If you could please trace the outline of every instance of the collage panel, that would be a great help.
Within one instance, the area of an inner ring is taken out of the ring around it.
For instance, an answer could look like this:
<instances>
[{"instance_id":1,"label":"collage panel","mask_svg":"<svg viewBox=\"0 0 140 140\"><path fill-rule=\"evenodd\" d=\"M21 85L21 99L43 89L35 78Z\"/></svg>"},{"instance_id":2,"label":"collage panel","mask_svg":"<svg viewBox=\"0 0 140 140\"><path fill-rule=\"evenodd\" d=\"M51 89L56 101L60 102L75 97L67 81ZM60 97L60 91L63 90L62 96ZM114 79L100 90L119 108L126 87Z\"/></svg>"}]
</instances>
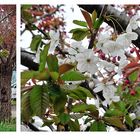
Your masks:
<instances>
[{"instance_id":1,"label":"collage panel","mask_svg":"<svg viewBox=\"0 0 140 140\"><path fill-rule=\"evenodd\" d=\"M21 4L21 26L20 31L21 37L21 64L20 68L21 76L21 131L58 132L62 131L75 132L119 132L117 131L129 132L133 131L138 132L140 131L140 66L139 62L140 58L140 33L139 29L140 23L140 5L121 5L110 4L108 5L82 4Z\"/></svg>"},{"instance_id":2,"label":"collage panel","mask_svg":"<svg viewBox=\"0 0 140 140\"><path fill-rule=\"evenodd\" d=\"M16 131L16 5L5 5L0 4L0 132L3 131Z\"/></svg>"}]
</instances>

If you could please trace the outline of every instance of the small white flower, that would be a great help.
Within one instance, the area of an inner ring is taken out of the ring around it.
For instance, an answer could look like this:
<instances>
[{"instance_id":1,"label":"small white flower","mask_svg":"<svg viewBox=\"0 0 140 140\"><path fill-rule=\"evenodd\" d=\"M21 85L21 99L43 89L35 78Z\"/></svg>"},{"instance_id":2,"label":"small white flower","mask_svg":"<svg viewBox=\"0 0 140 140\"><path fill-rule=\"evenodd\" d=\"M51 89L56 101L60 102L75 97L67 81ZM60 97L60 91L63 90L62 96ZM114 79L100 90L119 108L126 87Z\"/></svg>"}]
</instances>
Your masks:
<instances>
[{"instance_id":1,"label":"small white flower","mask_svg":"<svg viewBox=\"0 0 140 140\"><path fill-rule=\"evenodd\" d=\"M115 93L117 89L116 88L113 84L112 86L113 82L111 80L110 82L102 83L102 82L96 85L95 89L93 91L96 93L102 91L103 91L103 96L105 99L105 101L103 101L103 105L107 106L109 103L109 105L113 102L111 101L117 102L121 99L120 98L119 96L115 96Z\"/></svg>"},{"instance_id":2,"label":"small white flower","mask_svg":"<svg viewBox=\"0 0 140 140\"><path fill-rule=\"evenodd\" d=\"M136 119L136 114L134 113L130 113L129 115L132 120Z\"/></svg>"},{"instance_id":3,"label":"small white flower","mask_svg":"<svg viewBox=\"0 0 140 140\"><path fill-rule=\"evenodd\" d=\"M114 103L115 102L119 102L120 101L120 97L119 96L115 96L115 94L113 93L105 93L106 94L103 94L104 99L105 97L105 101L103 101L103 105L106 106L111 104L113 100Z\"/></svg>"},{"instance_id":4,"label":"small white flower","mask_svg":"<svg viewBox=\"0 0 140 140\"><path fill-rule=\"evenodd\" d=\"M72 55L76 55L78 53L84 52L85 48L82 46L82 42L80 41L74 41L76 42L72 42L70 46L72 47L68 48L68 53Z\"/></svg>"},{"instance_id":5,"label":"small white flower","mask_svg":"<svg viewBox=\"0 0 140 140\"><path fill-rule=\"evenodd\" d=\"M126 29L127 32L132 32L132 30L135 30L139 27L138 22L139 18L140 20L140 16L138 15L134 15L136 16L133 16L130 20L128 25Z\"/></svg>"},{"instance_id":6,"label":"small white flower","mask_svg":"<svg viewBox=\"0 0 140 140\"><path fill-rule=\"evenodd\" d=\"M115 71L120 75L122 75L122 72L123 68L130 62L128 60L124 59L121 58L119 62L119 65Z\"/></svg>"},{"instance_id":7,"label":"small white flower","mask_svg":"<svg viewBox=\"0 0 140 140\"><path fill-rule=\"evenodd\" d=\"M103 60L98 63L100 67L100 68L104 68L109 71L111 72L112 71L115 69L115 65L112 63L110 63L106 61Z\"/></svg>"},{"instance_id":8,"label":"small white flower","mask_svg":"<svg viewBox=\"0 0 140 140\"><path fill-rule=\"evenodd\" d=\"M80 53L76 55L76 59L78 63L77 65L77 69L81 72L90 72L91 74L95 74L98 70L97 63L99 60L94 54L92 50L88 50L82 53Z\"/></svg>"},{"instance_id":9,"label":"small white flower","mask_svg":"<svg viewBox=\"0 0 140 140\"><path fill-rule=\"evenodd\" d=\"M103 91L103 94L107 92L108 93L109 92L114 93L116 91L116 87L113 85L113 81L111 81L104 83L105 82L101 82L97 84L93 91L97 93L98 92Z\"/></svg>"},{"instance_id":10,"label":"small white flower","mask_svg":"<svg viewBox=\"0 0 140 140\"><path fill-rule=\"evenodd\" d=\"M111 37L108 33L104 34L100 33L102 34L99 34L98 43L97 41L96 47L98 48L102 48L103 44L107 41L111 39Z\"/></svg>"},{"instance_id":11,"label":"small white flower","mask_svg":"<svg viewBox=\"0 0 140 140\"><path fill-rule=\"evenodd\" d=\"M58 30L56 31L52 30L51 29L49 33L51 40L50 47L48 52L50 53L54 52L55 49L59 43L59 38L60 34Z\"/></svg>"},{"instance_id":12,"label":"small white flower","mask_svg":"<svg viewBox=\"0 0 140 140\"><path fill-rule=\"evenodd\" d=\"M116 43L121 44L119 45L123 47L121 48L119 49L125 49L129 47L132 41L132 40L136 40L138 38L138 34L134 32L126 32L128 33L124 33L118 36L116 40Z\"/></svg>"}]
</instances>

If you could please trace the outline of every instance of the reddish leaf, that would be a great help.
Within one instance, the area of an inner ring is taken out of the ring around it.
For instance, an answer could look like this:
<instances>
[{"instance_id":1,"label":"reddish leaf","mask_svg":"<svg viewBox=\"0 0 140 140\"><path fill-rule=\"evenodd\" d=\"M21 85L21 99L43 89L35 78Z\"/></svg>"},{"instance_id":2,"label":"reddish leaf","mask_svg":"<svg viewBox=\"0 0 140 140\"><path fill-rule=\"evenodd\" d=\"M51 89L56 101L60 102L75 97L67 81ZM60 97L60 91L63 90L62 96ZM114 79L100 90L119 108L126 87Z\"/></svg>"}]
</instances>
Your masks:
<instances>
[{"instance_id":1,"label":"reddish leaf","mask_svg":"<svg viewBox=\"0 0 140 140\"><path fill-rule=\"evenodd\" d=\"M59 73L60 75L72 69L74 66L70 64L61 64L63 65L59 66Z\"/></svg>"},{"instance_id":2,"label":"reddish leaf","mask_svg":"<svg viewBox=\"0 0 140 140\"><path fill-rule=\"evenodd\" d=\"M133 62L129 63L126 67L125 65L123 72L124 70L124 75L127 77L132 73L135 71L138 71L140 74L140 64L137 62Z\"/></svg>"},{"instance_id":3,"label":"reddish leaf","mask_svg":"<svg viewBox=\"0 0 140 140\"><path fill-rule=\"evenodd\" d=\"M41 16L45 13L38 11L32 11L32 13L31 11L32 15L37 16Z\"/></svg>"},{"instance_id":4,"label":"reddish leaf","mask_svg":"<svg viewBox=\"0 0 140 140\"><path fill-rule=\"evenodd\" d=\"M124 70L127 70L135 67L139 67L140 65L140 64L136 62L133 62L129 63L126 67L125 65Z\"/></svg>"},{"instance_id":5,"label":"reddish leaf","mask_svg":"<svg viewBox=\"0 0 140 140\"><path fill-rule=\"evenodd\" d=\"M87 11L83 10L81 10L82 13L89 27L89 29L92 29L93 28L93 24L92 19L90 15Z\"/></svg>"}]
</instances>

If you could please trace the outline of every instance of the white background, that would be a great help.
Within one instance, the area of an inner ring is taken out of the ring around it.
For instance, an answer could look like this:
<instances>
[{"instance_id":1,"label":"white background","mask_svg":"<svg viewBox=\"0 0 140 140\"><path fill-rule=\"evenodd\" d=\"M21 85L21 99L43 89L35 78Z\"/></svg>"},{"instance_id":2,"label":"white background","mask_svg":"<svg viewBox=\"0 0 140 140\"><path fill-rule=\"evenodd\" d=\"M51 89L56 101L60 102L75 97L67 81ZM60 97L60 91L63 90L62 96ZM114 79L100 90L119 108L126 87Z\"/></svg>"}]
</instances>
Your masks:
<instances>
[{"instance_id":1,"label":"white background","mask_svg":"<svg viewBox=\"0 0 140 140\"><path fill-rule=\"evenodd\" d=\"M70 0L65 0L61 1L57 0L0 0L0 4L16 4L17 6L17 44L16 48L17 52L17 131L15 132L0 132L0 140L17 140L21 139L28 140L55 140L53 139L59 140L57 139L64 140L109 140L120 140L136 140L140 138L140 133L138 132L93 132L48 132L20 132L20 69L20 45L21 47L20 40L20 4L61 4L77 4L115 4L140 4L140 0L115 0Z\"/></svg>"}]
</instances>

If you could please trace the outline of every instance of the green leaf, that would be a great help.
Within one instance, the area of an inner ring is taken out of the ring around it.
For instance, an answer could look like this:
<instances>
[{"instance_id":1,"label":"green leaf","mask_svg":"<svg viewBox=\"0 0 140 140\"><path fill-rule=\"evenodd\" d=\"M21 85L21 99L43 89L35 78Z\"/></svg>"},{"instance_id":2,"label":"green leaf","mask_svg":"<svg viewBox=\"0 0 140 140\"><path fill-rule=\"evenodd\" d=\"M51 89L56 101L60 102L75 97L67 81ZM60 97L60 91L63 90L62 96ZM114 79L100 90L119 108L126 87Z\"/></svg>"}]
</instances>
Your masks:
<instances>
[{"instance_id":1,"label":"green leaf","mask_svg":"<svg viewBox=\"0 0 140 140\"><path fill-rule=\"evenodd\" d=\"M22 72L21 73L21 85L25 85L27 81L31 79L32 77L33 79L34 74L37 74L37 71L24 71Z\"/></svg>"},{"instance_id":2,"label":"green leaf","mask_svg":"<svg viewBox=\"0 0 140 140\"><path fill-rule=\"evenodd\" d=\"M47 56L47 60L48 70L51 72L59 72L58 60L56 56L51 54Z\"/></svg>"},{"instance_id":3,"label":"green leaf","mask_svg":"<svg viewBox=\"0 0 140 140\"><path fill-rule=\"evenodd\" d=\"M79 86L76 88L77 92L81 93L85 93L87 97L93 98L93 96L91 92L87 89L81 86Z\"/></svg>"},{"instance_id":4,"label":"green leaf","mask_svg":"<svg viewBox=\"0 0 140 140\"><path fill-rule=\"evenodd\" d=\"M30 117L31 119L32 114L32 110L30 104L30 92L26 92L28 93L23 94L21 100L21 111L22 121L29 122Z\"/></svg>"},{"instance_id":5,"label":"green leaf","mask_svg":"<svg viewBox=\"0 0 140 140\"><path fill-rule=\"evenodd\" d=\"M80 131L80 126L77 119L77 122L76 120L74 121L70 120L68 124L70 128L70 131Z\"/></svg>"},{"instance_id":6,"label":"green leaf","mask_svg":"<svg viewBox=\"0 0 140 140\"><path fill-rule=\"evenodd\" d=\"M92 13L92 18L93 26L95 22L97 17L97 13L95 9Z\"/></svg>"},{"instance_id":7,"label":"green leaf","mask_svg":"<svg viewBox=\"0 0 140 140\"><path fill-rule=\"evenodd\" d=\"M61 86L52 83L48 83L47 85L47 89L49 97L49 100L52 105L53 105L55 113L58 114L64 112L64 109L67 99L65 92L59 87Z\"/></svg>"},{"instance_id":8,"label":"green leaf","mask_svg":"<svg viewBox=\"0 0 140 140\"><path fill-rule=\"evenodd\" d=\"M134 71L134 72L130 74L128 78L129 78L130 81L135 82L137 80L138 76L138 71Z\"/></svg>"},{"instance_id":9,"label":"green leaf","mask_svg":"<svg viewBox=\"0 0 140 140\"><path fill-rule=\"evenodd\" d=\"M106 125L102 122L104 121L95 121L91 124L90 131L106 131Z\"/></svg>"},{"instance_id":10,"label":"green leaf","mask_svg":"<svg viewBox=\"0 0 140 140\"><path fill-rule=\"evenodd\" d=\"M25 4L27 5L23 5L22 4L21 9L24 10L28 9L32 7L32 5Z\"/></svg>"},{"instance_id":11,"label":"green leaf","mask_svg":"<svg viewBox=\"0 0 140 140\"><path fill-rule=\"evenodd\" d=\"M123 129L125 129L125 125L123 124L123 120L120 119L122 118L117 117L113 116L115 117L104 117L104 121L110 125L113 126Z\"/></svg>"},{"instance_id":12,"label":"green leaf","mask_svg":"<svg viewBox=\"0 0 140 140\"><path fill-rule=\"evenodd\" d=\"M40 60L39 71L42 72L45 68L47 57L48 53L49 45L50 44L45 45L43 50L41 51L40 56Z\"/></svg>"},{"instance_id":13,"label":"green leaf","mask_svg":"<svg viewBox=\"0 0 140 140\"><path fill-rule=\"evenodd\" d=\"M126 124L127 124L131 127L133 127L133 123L132 120L128 114L127 116L126 114L125 119Z\"/></svg>"},{"instance_id":14,"label":"green leaf","mask_svg":"<svg viewBox=\"0 0 140 140\"><path fill-rule=\"evenodd\" d=\"M40 43L41 43L41 39L42 39L41 35L37 35L33 36L30 46L31 50L33 51L37 51L38 48Z\"/></svg>"},{"instance_id":15,"label":"green leaf","mask_svg":"<svg viewBox=\"0 0 140 140\"><path fill-rule=\"evenodd\" d=\"M55 82L59 77L59 73L57 72L50 72L51 79L52 78Z\"/></svg>"},{"instance_id":16,"label":"green leaf","mask_svg":"<svg viewBox=\"0 0 140 140\"><path fill-rule=\"evenodd\" d=\"M25 71L21 72L21 85L25 85L27 81L31 79L41 80L45 81L43 80L48 80L50 76L47 70L42 71L44 72L34 71Z\"/></svg>"},{"instance_id":17,"label":"green leaf","mask_svg":"<svg viewBox=\"0 0 140 140\"><path fill-rule=\"evenodd\" d=\"M22 9L21 11L21 15L24 20L30 23L32 23L34 19L32 16L32 14L28 11L26 10L28 9Z\"/></svg>"},{"instance_id":18,"label":"green leaf","mask_svg":"<svg viewBox=\"0 0 140 140\"><path fill-rule=\"evenodd\" d=\"M85 104L77 104L72 107L72 112L85 112L87 108L87 105Z\"/></svg>"},{"instance_id":19,"label":"green leaf","mask_svg":"<svg viewBox=\"0 0 140 140\"><path fill-rule=\"evenodd\" d=\"M85 21L73 20L73 23L77 25L84 26L82 27L87 27L87 23Z\"/></svg>"},{"instance_id":20,"label":"green leaf","mask_svg":"<svg viewBox=\"0 0 140 140\"><path fill-rule=\"evenodd\" d=\"M138 94L140 94L140 86L138 87L135 88L135 89Z\"/></svg>"},{"instance_id":21,"label":"green leaf","mask_svg":"<svg viewBox=\"0 0 140 140\"><path fill-rule=\"evenodd\" d=\"M83 100L85 102L88 96L89 97L93 97L93 96L89 90L83 87L79 86L77 88L69 91L68 90L69 94L68 95L73 98L79 100Z\"/></svg>"},{"instance_id":22,"label":"green leaf","mask_svg":"<svg viewBox=\"0 0 140 140\"><path fill-rule=\"evenodd\" d=\"M111 108L116 109L120 111L124 114L126 113L126 106L124 102L122 101L118 101L120 102L114 102L110 105L113 105L113 107L110 106Z\"/></svg>"},{"instance_id":23,"label":"green leaf","mask_svg":"<svg viewBox=\"0 0 140 140\"><path fill-rule=\"evenodd\" d=\"M77 71L69 71L65 73L61 76L61 78L62 80L67 81L79 81L87 79L86 77L79 72Z\"/></svg>"},{"instance_id":24,"label":"green leaf","mask_svg":"<svg viewBox=\"0 0 140 140\"><path fill-rule=\"evenodd\" d=\"M94 29L98 29L101 25L103 23L104 19L105 18L101 17L97 19L94 24Z\"/></svg>"},{"instance_id":25,"label":"green leaf","mask_svg":"<svg viewBox=\"0 0 140 140\"><path fill-rule=\"evenodd\" d=\"M47 80L50 78L50 75L48 71L46 70L45 70L42 72L36 71L36 74L35 72L33 78L39 80L44 80L42 81Z\"/></svg>"},{"instance_id":26,"label":"green leaf","mask_svg":"<svg viewBox=\"0 0 140 140\"><path fill-rule=\"evenodd\" d=\"M81 41L82 40L87 36L89 32L88 29L82 28L84 29L80 28L75 28L77 29L73 29L69 32L72 33L73 33L72 38L73 39L77 41Z\"/></svg>"},{"instance_id":27,"label":"green leaf","mask_svg":"<svg viewBox=\"0 0 140 140\"><path fill-rule=\"evenodd\" d=\"M123 112L117 109L110 109L105 112L105 116L109 117L116 116L123 116L125 114Z\"/></svg>"},{"instance_id":28,"label":"green leaf","mask_svg":"<svg viewBox=\"0 0 140 140\"><path fill-rule=\"evenodd\" d=\"M58 114L64 112L65 105L67 100L66 96L64 92L62 92L57 96L56 96L53 106L54 106L54 110L56 114Z\"/></svg>"},{"instance_id":29,"label":"green leaf","mask_svg":"<svg viewBox=\"0 0 140 140\"><path fill-rule=\"evenodd\" d=\"M72 107L72 112L83 112L87 111L96 112L97 110L97 108L93 105L88 105L83 103L81 104L77 104Z\"/></svg>"},{"instance_id":30,"label":"green leaf","mask_svg":"<svg viewBox=\"0 0 140 140\"><path fill-rule=\"evenodd\" d=\"M60 122L64 125L68 123L70 121L70 117L69 114L63 113L61 115L60 113L59 119L60 117Z\"/></svg>"},{"instance_id":31,"label":"green leaf","mask_svg":"<svg viewBox=\"0 0 140 140\"><path fill-rule=\"evenodd\" d=\"M31 108L33 112L34 115L38 116L43 117L46 111L46 109L49 105L49 101L48 94L43 91L43 86L36 85L31 91L30 94L30 100Z\"/></svg>"}]
</instances>

